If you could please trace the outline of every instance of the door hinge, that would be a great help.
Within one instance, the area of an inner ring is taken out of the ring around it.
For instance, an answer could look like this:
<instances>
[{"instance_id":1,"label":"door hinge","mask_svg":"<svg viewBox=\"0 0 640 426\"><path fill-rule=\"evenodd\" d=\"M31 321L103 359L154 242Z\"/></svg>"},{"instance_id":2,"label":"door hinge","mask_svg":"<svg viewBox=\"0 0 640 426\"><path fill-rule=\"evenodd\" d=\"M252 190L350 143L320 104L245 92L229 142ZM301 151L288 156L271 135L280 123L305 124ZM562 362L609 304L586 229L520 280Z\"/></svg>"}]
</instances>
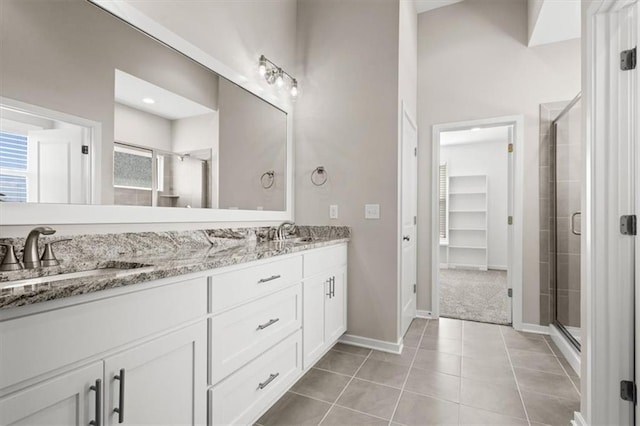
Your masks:
<instances>
[{"instance_id":1,"label":"door hinge","mask_svg":"<svg viewBox=\"0 0 640 426\"><path fill-rule=\"evenodd\" d=\"M623 235L630 235L634 236L637 232L637 222L636 215L624 215L620 217L620 233Z\"/></svg>"},{"instance_id":2,"label":"door hinge","mask_svg":"<svg viewBox=\"0 0 640 426\"><path fill-rule=\"evenodd\" d=\"M621 399L626 401L633 402L635 405L637 402L637 389L635 383L632 381L628 381L624 380L620 382L620 395Z\"/></svg>"},{"instance_id":3,"label":"door hinge","mask_svg":"<svg viewBox=\"0 0 640 426\"><path fill-rule=\"evenodd\" d=\"M418 157L417 156L417 147L414 147L414 156Z\"/></svg>"},{"instance_id":4,"label":"door hinge","mask_svg":"<svg viewBox=\"0 0 640 426\"><path fill-rule=\"evenodd\" d=\"M82 145L81 150L82 154L86 154L85 155L89 154L89 146L87 145Z\"/></svg>"},{"instance_id":5,"label":"door hinge","mask_svg":"<svg viewBox=\"0 0 640 426\"><path fill-rule=\"evenodd\" d=\"M511 298L513 297L513 290L512 288L508 288L507 294L508 292L508 297Z\"/></svg>"},{"instance_id":6,"label":"door hinge","mask_svg":"<svg viewBox=\"0 0 640 426\"><path fill-rule=\"evenodd\" d=\"M512 225L513 223L513 216L508 216L508 225Z\"/></svg>"},{"instance_id":7,"label":"door hinge","mask_svg":"<svg viewBox=\"0 0 640 426\"><path fill-rule=\"evenodd\" d=\"M509 143L508 146L508 153L512 153L514 149L513 144L514 143Z\"/></svg>"},{"instance_id":8,"label":"door hinge","mask_svg":"<svg viewBox=\"0 0 640 426\"><path fill-rule=\"evenodd\" d=\"M634 49L625 50L620 53L620 69L624 71L628 70L632 70L636 68L636 47L632 48Z\"/></svg>"},{"instance_id":9,"label":"door hinge","mask_svg":"<svg viewBox=\"0 0 640 426\"><path fill-rule=\"evenodd\" d=\"M417 216L414 216L413 219L413 224L416 225L417 225Z\"/></svg>"},{"instance_id":10,"label":"door hinge","mask_svg":"<svg viewBox=\"0 0 640 426\"><path fill-rule=\"evenodd\" d=\"M415 295L417 292L417 284L414 284L413 287L413 291Z\"/></svg>"}]
</instances>

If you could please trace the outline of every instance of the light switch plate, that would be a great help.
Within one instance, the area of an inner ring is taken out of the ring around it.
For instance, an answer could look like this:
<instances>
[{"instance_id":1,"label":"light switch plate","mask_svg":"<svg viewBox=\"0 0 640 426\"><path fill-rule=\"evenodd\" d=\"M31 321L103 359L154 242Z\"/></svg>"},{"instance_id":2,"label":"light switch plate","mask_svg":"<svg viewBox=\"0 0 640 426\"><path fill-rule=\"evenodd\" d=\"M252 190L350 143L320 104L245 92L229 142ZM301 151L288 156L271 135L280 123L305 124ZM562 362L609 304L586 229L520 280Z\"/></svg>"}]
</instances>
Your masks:
<instances>
[{"instance_id":1,"label":"light switch plate","mask_svg":"<svg viewBox=\"0 0 640 426\"><path fill-rule=\"evenodd\" d=\"M338 219L338 205L330 205L329 208L329 215L330 219Z\"/></svg>"},{"instance_id":2,"label":"light switch plate","mask_svg":"<svg viewBox=\"0 0 640 426\"><path fill-rule=\"evenodd\" d=\"M380 205L378 204L366 204L365 207L365 219L380 219Z\"/></svg>"}]
</instances>

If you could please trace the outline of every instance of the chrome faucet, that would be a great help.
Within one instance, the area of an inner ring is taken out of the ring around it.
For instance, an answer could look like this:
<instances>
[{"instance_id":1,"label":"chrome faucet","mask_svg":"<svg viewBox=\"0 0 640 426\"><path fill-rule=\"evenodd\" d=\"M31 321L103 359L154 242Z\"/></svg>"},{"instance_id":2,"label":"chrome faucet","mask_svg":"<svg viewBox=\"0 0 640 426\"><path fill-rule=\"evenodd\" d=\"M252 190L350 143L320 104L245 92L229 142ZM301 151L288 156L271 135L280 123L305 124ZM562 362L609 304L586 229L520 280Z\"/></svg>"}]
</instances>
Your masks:
<instances>
[{"instance_id":1,"label":"chrome faucet","mask_svg":"<svg viewBox=\"0 0 640 426\"><path fill-rule=\"evenodd\" d=\"M295 223L290 221L286 221L284 222L278 226L276 233L276 240L282 240L286 239L286 236L291 233L295 231L296 227Z\"/></svg>"},{"instance_id":2,"label":"chrome faucet","mask_svg":"<svg viewBox=\"0 0 640 426\"><path fill-rule=\"evenodd\" d=\"M49 227L36 227L30 231L25 242L23 258L24 268L27 269L33 269L41 266L42 264L40 258L38 241L40 235L53 235L56 231Z\"/></svg>"}]
</instances>

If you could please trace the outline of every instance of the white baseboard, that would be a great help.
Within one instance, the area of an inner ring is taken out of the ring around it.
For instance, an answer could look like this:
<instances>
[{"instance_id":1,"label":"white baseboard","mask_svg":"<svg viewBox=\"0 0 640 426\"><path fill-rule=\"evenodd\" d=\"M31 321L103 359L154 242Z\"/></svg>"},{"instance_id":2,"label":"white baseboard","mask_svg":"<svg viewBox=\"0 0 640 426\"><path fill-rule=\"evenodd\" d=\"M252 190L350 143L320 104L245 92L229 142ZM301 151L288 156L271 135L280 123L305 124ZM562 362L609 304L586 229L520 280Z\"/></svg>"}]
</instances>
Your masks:
<instances>
[{"instance_id":1,"label":"white baseboard","mask_svg":"<svg viewBox=\"0 0 640 426\"><path fill-rule=\"evenodd\" d=\"M431 311L423 310L416 310L416 317L419 318L428 319L432 319L432 313Z\"/></svg>"},{"instance_id":2,"label":"white baseboard","mask_svg":"<svg viewBox=\"0 0 640 426\"><path fill-rule=\"evenodd\" d=\"M396 343L384 341L358 336L345 334L338 340L341 342L347 344L376 350L396 354L401 354L403 349L403 340L401 339Z\"/></svg>"},{"instance_id":3,"label":"white baseboard","mask_svg":"<svg viewBox=\"0 0 640 426\"><path fill-rule=\"evenodd\" d=\"M574 412L574 418L571 422L573 426L587 426L587 424L580 412Z\"/></svg>"},{"instance_id":4,"label":"white baseboard","mask_svg":"<svg viewBox=\"0 0 640 426\"><path fill-rule=\"evenodd\" d=\"M536 324L526 323L522 323L520 328L517 330L525 332L548 335L550 334L549 326L545 326Z\"/></svg>"},{"instance_id":5,"label":"white baseboard","mask_svg":"<svg viewBox=\"0 0 640 426\"><path fill-rule=\"evenodd\" d=\"M581 360L578 352L558 329L558 328L553 325L549 326L550 331L550 335L553 341L560 350L564 356L567 361L579 377L581 372L580 365Z\"/></svg>"},{"instance_id":6,"label":"white baseboard","mask_svg":"<svg viewBox=\"0 0 640 426\"><path fill-rule=\"evenodd\" d=\"M488 265L488 269L491 270L495 270L506 271L508 270L507 266L501 265Z\"/></svg>"}]
</instances>

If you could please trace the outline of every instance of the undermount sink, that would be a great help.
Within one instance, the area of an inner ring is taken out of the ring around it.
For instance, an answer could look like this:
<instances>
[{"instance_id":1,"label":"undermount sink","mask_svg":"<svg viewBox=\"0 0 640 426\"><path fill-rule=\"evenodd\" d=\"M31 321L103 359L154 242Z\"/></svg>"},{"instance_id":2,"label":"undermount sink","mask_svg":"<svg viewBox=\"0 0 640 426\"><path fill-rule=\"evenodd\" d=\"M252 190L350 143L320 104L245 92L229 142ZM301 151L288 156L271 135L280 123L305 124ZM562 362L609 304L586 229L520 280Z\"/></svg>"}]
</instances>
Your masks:
<instances>
[{"instance_id":1,"label":"undermount sink","mask_svg":"<svg viewBox=\"0 0 640 426\"><path fill-rule=\"evenodd\" d=\"M10 288L54 282L64 280L80 278L90 278L108 276L118 278L140 273L149 272L153 270L153 265L135 263L117 262L106 267L76 272L63 273L54 275L30 278L0 283L0 288Z\"/></svg>"},{"instance_id":2,"label":"undermount sink","mask_svg":"<svg viewBox=\"0 0 640 426\"><path fill-rule=\"evenodd\" d=\"M295 237L293 238L288 238L281 240L275 240L273 241L280 242L301 243L309 243L314 241L314 238L310 237Z\"/></svg>"}]
</instances>

